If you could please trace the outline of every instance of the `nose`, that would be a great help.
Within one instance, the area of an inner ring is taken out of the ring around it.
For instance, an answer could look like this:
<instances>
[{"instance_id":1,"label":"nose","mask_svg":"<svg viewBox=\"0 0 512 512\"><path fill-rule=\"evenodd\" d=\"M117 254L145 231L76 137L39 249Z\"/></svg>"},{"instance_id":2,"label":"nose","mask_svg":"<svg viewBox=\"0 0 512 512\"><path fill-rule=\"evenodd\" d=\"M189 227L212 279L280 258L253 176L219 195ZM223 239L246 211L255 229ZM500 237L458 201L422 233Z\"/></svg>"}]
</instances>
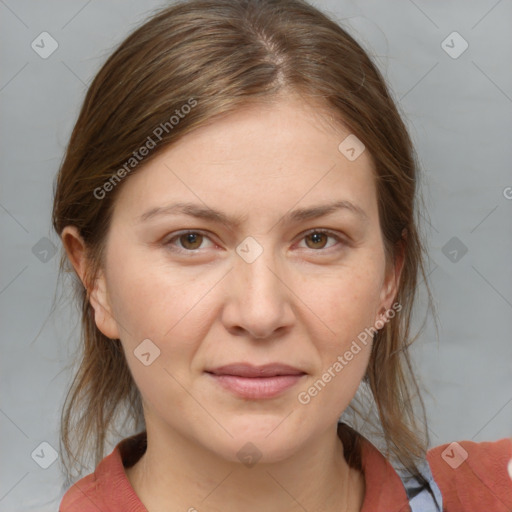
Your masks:
<instances>
[{"instance_id":1,"label":"nose","mask_svg":"<svg viewBox=\"0 0 512 512\"><path fill-rule=\"evenodd\" d=\"M229 281L226 285L228 296L222 311L222 321L226 329L234 335L245 335L257 339L272 338L290 330L295 320L295 315L293 307L293 287L290 281L290 274L286 272L285 266L276 259L270 250L266 249L251 263L236 255L233 269L229 274Z\"/></svg>"}]
</instances>

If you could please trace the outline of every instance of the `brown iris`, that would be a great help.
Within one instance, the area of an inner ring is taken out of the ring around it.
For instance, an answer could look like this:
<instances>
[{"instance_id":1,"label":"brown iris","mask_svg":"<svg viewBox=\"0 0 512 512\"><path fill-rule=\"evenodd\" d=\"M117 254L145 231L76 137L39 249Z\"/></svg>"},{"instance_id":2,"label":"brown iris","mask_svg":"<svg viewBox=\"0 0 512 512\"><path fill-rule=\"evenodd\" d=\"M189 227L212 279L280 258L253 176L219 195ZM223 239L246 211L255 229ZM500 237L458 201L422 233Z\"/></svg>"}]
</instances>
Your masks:
<instances>
[{"instance_id":1,"label":"brown iris","mask_svg":"<svg viewBox=\"0 0 512 512\"><path fill-rule=\"evenodd\" d=\"M313 249L320 249L325 247L326 242L329 236L325 233L320 232L316 232L310 234L305 237L307 246ZM314 245L310 246L307 241L308 239L312 240Z\"/></svg>"},{"instance_id":2,"label":"brown iris","mask_svg":"<svg viewBox=\"0 0 512 512\"><path fill-rule=\"evenodd\" d=\"M192 250L197 249L200 247L203 240L203 235L196 233L187 233L180 236L179 239L181 244L185 249ZM315 232L305 236L307 246L312 249L320 249L324 248L329 237L326 233L319 232ZM312 243L308 243L310 240Z\"/></svg>"},{"instance_id":3,"label":"brown iris","mask_svg":"<svg viewBox=\"0 0 512 512\"><path fill-rule=\"evenodd\" d=\"M203 235L196 233L186 233L179 237L180 242L184 248L189 250L198 249L201 245L203 239ZM188 247L187 244L191 244Z\"/></svg>"}]
</instances>

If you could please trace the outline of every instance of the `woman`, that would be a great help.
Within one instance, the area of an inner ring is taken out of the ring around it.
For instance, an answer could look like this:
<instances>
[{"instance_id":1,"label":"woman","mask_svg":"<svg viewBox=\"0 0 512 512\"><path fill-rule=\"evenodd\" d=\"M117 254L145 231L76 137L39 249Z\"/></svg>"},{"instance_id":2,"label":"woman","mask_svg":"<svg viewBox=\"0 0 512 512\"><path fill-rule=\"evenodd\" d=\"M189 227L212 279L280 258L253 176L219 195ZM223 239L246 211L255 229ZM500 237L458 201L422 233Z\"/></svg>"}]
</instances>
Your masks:
<instances>
[{"instance_id":1,"label":"woman","mask_svg":"<svg viewBox=\"0 0 512 512\"><path fill-rule=\"evenodd\" d=\"M52 222L65 247L62 266L72 263L82 310L83 355L62 416L62 445L69 458L78 463L92 446L97 470L74 484L62 499L61 512L87 511L238 510L378 511L404 510L511 510L512 486L506 468L512 452L510 439L489 443L456 442L429 450L423 406L408 357L411 312L420 275L426 281L423 249L416 223L416 166L409 136L378 70L358 44L332 20L301 0L190 0L162 10L127 38L108 60L90 86L57 179ZM339 419L362 386L368 388L375 402L386 446L382 454L368 439ZM124 407L135 431L104 458L104 445Z\"/></svg>"}]
</instances>

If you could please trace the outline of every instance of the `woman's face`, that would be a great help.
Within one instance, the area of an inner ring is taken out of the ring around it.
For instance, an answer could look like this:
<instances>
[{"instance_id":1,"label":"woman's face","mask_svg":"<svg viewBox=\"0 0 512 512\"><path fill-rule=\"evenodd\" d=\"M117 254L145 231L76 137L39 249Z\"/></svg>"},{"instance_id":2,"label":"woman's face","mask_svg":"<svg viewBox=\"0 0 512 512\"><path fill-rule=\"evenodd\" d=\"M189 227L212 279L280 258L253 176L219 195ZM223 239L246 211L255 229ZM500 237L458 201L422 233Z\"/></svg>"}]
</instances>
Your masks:
<instances>
[{"instance_id":1,"label":"woman's face","mask_svg":"<svg viewBox=\"0 0 512 512\"><path fill-rule=\"evenodd\" d=\"M174 434L234 462L247 451L255 450L266 461L277 461L289 456L331 429L354 395L367 367L372 339L367 333L393 304L396 272L394 268L387 275L371 159L367 151L350 151L350 139L339 147L350 131L329 127L319 111L290 95L272 106L248 107L189 134L126 180L118 196L107 241L105 267L95 292L105 311L95 303L97 325L107 336L121 340L131 372L142 395L147 426ZM259 372L258 367L274 364L278 365Z\"/></svg>"}]
</instances>

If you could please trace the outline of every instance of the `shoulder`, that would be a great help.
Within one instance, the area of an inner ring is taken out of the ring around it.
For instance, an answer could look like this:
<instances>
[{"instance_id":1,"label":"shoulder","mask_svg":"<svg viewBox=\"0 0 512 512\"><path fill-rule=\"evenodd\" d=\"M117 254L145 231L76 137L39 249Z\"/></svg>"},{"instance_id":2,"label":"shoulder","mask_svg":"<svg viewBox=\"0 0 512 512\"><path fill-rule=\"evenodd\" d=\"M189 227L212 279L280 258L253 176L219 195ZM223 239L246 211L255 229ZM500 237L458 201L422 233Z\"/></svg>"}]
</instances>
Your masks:
<instances>
[{"instance_id":1,"label":"shoulder","mask_svg":"<svg viewBox=\"0 0 512 512\"><path fill-rule=\"evenodd\" d=\"M147 512L137 496L126 475L125 466L129 466L135 462L145 448L145 432L122 440L109 455L102 459L94 472L82 478L72 485L64 495L60 503L59 512L107 512L121 510L125 512Z\"/></svg>"},{"instance_id":2,"label":"shoulder","mask_svg":"<svg viewBox=\"0 0 512 512\"><path fill-rule=\"evenodd\" d=\"M449 512L460 512L470 510L491 510L495 512L510 512L512 508L512 479L507 469L512 456L512 438L505 438L497 441L485 442L460 441L444 444L431 449L427 452L427 459L435 481L440 489L443 500L443 509Z\"/></svg>"},{"instance_id":3,"label":"shoulder","mask_svg":"<svg viewBox=\"0 0 512 512\"><path fill-rule=\"evenodd\" d=\"M59 512L97 512L97 510L103 510L104 506L101 490L101 483L95 473L91 473L73 484L64 495L59 507Z\"/></svg>"}]
</instances>

